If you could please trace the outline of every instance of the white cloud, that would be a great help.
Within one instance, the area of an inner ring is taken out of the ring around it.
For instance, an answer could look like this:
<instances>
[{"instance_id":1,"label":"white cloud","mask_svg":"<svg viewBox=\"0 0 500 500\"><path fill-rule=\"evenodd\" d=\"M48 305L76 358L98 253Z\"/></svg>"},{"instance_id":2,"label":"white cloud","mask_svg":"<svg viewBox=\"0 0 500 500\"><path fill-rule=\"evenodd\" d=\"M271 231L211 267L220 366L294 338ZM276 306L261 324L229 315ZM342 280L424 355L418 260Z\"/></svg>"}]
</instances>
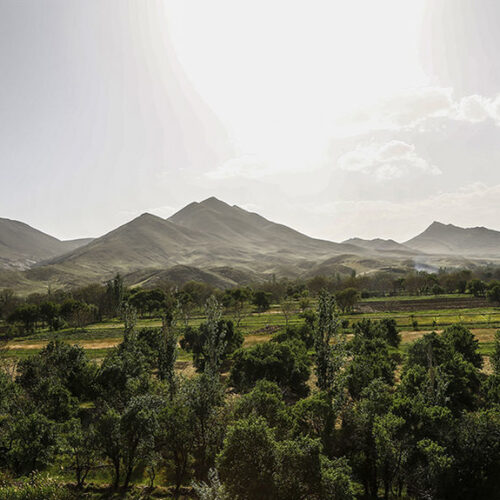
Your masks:
<instances>
[{"instance_id":1,"label":"white cloud","mask_svg":"<svg viewBox=\"0 0 500 500\"><path fill-rule=\"evenodd\" d=\"M233 178L237 177L251 179L257 179L269 174L270 172L268 167L261 161L257 158L252 156L243 156L245 157L233 158L223 163L214 170L210 171L205 174L206 177L219 180Z\"/></svg>"},{"instance_id":2,"label":"white cloud","mask_svg":"<svg viewBox=\"0 0 500 500\"><path fill-rule=\"evenodd\" d=\"M381 104L379 111L388 122L398 127L415 126L424 119L436 117L448 116L453 106L452 89L446 88L429 88L417 89L417 90L396 96L392 99Z\"/></svg>"},{"instance_id":3,"label":"white cloud","mask_svg":"<svg viewBox=\"0 0 500 500\"><path fill-rule=\"evenodd\" d=\"M475 94L456 99L451 88L431 87L426 87L404 92L350 115L343 120L339 130L341 134L350 135L357 135L372 130L392 130L411 129L419 127L425 127L430 124L431 120L438 118L476 123L491 119L500 127L500 95L494 99Z\"/></svg>"},{"instance_id":4,"label":"white cloud","mask_svg":"<svg viewBox=\"0 0 500 500\"><path fill-rule=\"evenodd\" d=\"M492 101L481 96L477 95L473 95L462 98L458 106L458 119L474 123L477 122L481 122L493 116Z\"/></svg>"},{"instance_id":5,"label":"white cloud","mask_svg":"<svg viewBox=\"0 0 500 500\"><path fill-rule=\"evenodd\" d=\"M399 140L393 140L381 145L377 145L361 146L350 152L343 154L337 161L337 167L345 171L358 172L362 172L366 174L372 175L378 180L390 180L404 177L408 175L419 173L424 174L437 175L441 174L441 170L416 154L415 150L415 146Z\"/></svg>"}]
</instances>

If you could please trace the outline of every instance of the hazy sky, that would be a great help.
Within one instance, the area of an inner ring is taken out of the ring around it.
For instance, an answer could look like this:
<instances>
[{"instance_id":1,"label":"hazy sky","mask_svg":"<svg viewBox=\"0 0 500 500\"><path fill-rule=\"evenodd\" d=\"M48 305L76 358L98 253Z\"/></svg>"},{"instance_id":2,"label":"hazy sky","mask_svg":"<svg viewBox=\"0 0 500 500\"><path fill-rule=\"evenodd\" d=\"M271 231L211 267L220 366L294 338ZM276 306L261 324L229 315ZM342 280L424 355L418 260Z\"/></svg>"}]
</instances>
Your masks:
<instances>
[{"instance_id":1,"label":"hazy sky","mask_svg":"<svg viewBox=\"0 0 500 500\"><path fill-rule=\"evenodd\" d=\"M21 220L60 238L100 235L146 211L167 217L186 204L213 195L313 235L339 241L352 236L406 239L418 233L434 220L465 226L483 225L500 230L500 11L498 0L351 0L347 1L239 0L0 0L0 216Z\"/></svg>"}]
</instances>

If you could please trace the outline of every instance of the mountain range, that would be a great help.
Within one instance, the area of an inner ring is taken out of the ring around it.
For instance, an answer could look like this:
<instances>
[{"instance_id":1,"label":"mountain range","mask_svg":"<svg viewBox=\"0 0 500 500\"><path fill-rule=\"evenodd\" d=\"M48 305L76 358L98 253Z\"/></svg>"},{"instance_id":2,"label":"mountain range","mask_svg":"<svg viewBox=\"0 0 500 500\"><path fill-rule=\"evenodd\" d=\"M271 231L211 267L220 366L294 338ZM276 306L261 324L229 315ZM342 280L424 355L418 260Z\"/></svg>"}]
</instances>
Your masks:
<instances>
[{"instance_id":1,"label":"mountain range","mask_svg":"<svg viewBox=\"0 0 500 500\"><path fill-rule=\"evenodd\" d=\"M268 279L272 276L296 278L316 275L349 274L354 270L359 273L398 268L402 270L422 266L431 269L443 266L468 266L489 262L500 262L500 232L482 228L462 228L435 222L422 233L406 242L400 243L393 240L352 238L341 243L312 238L283 225L272 222L259 215L225 203L213 197L201 202L191 203L168 219L145 213L99 238L62 241L41 232L23 223L0 218L0 288L11 287L27 291L43 290L48 286L76 286L108 279L117 272L122 273L128 283L155 286L165 282L181 283L190 280L205 281L217 286L226 287Z\"/></svg>"},{"instance_id":2,"label":"mountain range","mask_svg":"<svg viewBox=\"0 0 500 500\"><path fill-rule=\"evenodd\" d=\"M0 268L15 269L27 269L42 260L69 252L89 243L91 239L82 239L62 241L46 234L24 223L10 219L0 218Z\"/></svg>"}]
</instances>

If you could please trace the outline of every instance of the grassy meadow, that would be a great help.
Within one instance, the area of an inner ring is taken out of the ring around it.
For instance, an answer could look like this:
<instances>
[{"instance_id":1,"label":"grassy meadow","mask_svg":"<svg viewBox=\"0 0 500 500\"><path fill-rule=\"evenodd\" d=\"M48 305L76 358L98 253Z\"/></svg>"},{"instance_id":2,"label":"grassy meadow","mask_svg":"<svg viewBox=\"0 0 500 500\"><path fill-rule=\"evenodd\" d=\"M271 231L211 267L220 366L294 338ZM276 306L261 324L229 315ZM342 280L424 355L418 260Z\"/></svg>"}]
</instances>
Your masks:
<instances>
[{"instance_id":1,"label":"grassy meadow","mask_svg":"<svg viewBox=\"0 0 500 500\"><path fill-rule=\"evenodd\" d=\"M363 319L379 320L385 318L394 318L400 330L402 341L399 349L403 355L411 343L426 333L434 330L438 332L450 325L459 323L471 329L480 343L480 353L487 358L492 351L495 331L500 328L500 307L474 307L473 301L462 300L472 297L466 294L454 295L424 296L419 297L411 296L392 297L389 302L383 298L373 298L361 302L353 312L340 315L342 320L348 320L347 335L351 332L354 323ZM89 325L81 329L69 328L55 332L45 329L28 336L15 338L8 343L8 349L4 356L14 361L35 353L45 346L47 342L56 338L72 344L78 344L85 349L90 359L101 361L107 352L122 341L124 323L116 319ZM272 334L285 327L287 320L289 325L301 325L304 321L298 304L293 312L286 319L279 304L273 304L267 312L258 313L250 305L241 318L240 328L245 338L245 346L269 340ZM157 318L138 317L136 328L161 327L161 320ZM178 359L178 369L188 370L192 358L191 354L180 349ZM194 312L187 322L190 326L198 326L205 318L202 309ZM406 307L408 302L418 301L418 308ZM227 312L224 318L236 321L235 316ZM178 320L177 326L181 331L185 325L184 321ZM315 301L311 300L308 307L315 309L316 305ZM435 308L436 302L447 306L440 309ZM384 302L383 311L378 305Z\"/></svg>"}]
</instances>

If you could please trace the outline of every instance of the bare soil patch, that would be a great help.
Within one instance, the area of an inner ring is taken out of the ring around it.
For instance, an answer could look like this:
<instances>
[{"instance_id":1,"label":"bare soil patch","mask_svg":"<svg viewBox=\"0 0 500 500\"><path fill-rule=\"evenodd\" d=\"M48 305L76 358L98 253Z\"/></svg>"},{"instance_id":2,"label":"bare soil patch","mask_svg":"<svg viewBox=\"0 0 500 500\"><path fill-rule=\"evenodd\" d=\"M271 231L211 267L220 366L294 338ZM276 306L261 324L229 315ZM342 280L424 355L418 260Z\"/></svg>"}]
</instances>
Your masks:
<instances>
[{"instance_id":1,"label":"bare soil patch","mask_svg":"<svg viewBox=\"0 0 500 500\"><path fill-rule=\"evenodd\" d=\"M101 340L82 340L74 342L69 342L67 343L79 345L85 349L103 349L112 348L119 344L122 341L119 339L105 339ZM9 344L9 349L17 350L22 349L41 349L45 347L48 343L48 341L42 341L26 343L21 342Z\"/></svg>"}]
</instances>

